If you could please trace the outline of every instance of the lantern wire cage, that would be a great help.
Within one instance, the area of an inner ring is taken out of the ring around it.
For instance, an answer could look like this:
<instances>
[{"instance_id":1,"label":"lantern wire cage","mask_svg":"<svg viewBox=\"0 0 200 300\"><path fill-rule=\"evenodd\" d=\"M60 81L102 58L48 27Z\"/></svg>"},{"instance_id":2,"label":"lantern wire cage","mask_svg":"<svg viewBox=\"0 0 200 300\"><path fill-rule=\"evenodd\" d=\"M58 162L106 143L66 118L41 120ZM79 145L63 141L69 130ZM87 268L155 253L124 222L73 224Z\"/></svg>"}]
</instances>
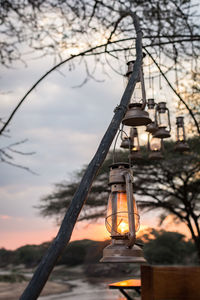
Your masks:
<instances>
[{"instance_id":1,"label":"lantern wire cage","mask_svg":"<svg viewBox=\"0 0 200 300\"><path fill-rule=\"evenodd\" d=\"M108 215L105 219L105 222L106 228L111 235L112 236L119 237L120 239L124 237L125 240L128 237L129 233L129 221L128 223L129 216L134 216L135 222L135 232L138 232L140 228L140 217L138 213L130 213L127 211L119 211L121 212L116 212L118 213ZM115 219L117 220L116 229L113 229L112 224L112 220Z\"/></svg>"}]
</instances>

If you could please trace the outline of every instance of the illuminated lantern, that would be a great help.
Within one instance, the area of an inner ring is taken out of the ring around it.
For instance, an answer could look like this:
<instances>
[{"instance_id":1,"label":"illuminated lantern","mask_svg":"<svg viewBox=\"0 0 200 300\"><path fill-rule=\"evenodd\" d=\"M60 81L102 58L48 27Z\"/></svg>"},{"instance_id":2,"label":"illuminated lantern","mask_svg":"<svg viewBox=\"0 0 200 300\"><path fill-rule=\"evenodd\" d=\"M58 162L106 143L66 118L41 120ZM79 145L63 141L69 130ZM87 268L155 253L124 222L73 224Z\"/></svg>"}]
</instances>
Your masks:
<instances>
[{"instance_id":1,"label":"illuminated lantern","mask_svg":"<svg viewBox=\"0 0 200 300\"><path fill-rule=\"evenodd\" d=\"M142 155L140 151L140 146L138 133L137 128L133 127L130 130L130 138L132 142L132 147L130 152L129 157L132 161L134 160L138 160L142 159Z\"/></svg>"},{"instance_id":2,"label":"illuminated lantern","mask_svg":"<svg viewBox=\"0 0 200 300\"><path fill-rule=\"evenodd\" d=\"M148 157L150 158L148 159L157 160L162 159L163 157L161 150L162 150L162 140L159 138L157 138L153 136L152 135L152 139L151 137L149 148L150 152Z\"/></svg>"},{"instance_id":3,"label":"illuminated lantern","mask_svg":"<svg viewBox=\"0 0 200 300\"><path fill-rule=\"evenodd\" d=\"M140 151L139 137L138 134L137 128L133 127L130 129L130 138L132 142L132 151Z\"/></svg>"},{"instance_id":4,"label":"illuminated lantern","mask_svg":"<svg viewBox=\"0 0 200 300\"><path fill-rule=\"evenodd\" d=\"M184 118L181 116L176 118L177 132L177 140L175 146L175 151L184 152L184 151L188 151L190 150L189 146L186 141L185 131L184 124Z\"/></svg>"},{"instance_id":5,"label":"illuminated lantern","mask_svg":"<svg viewBox=\"0 0 200 300\"><path fill-rule=\"evenodd\" d=\"M106 221L106 227L110 234L112 239L111 244L106 247L103 251L103 257L100 262L125 262L144 263L145 261L143 255L142 250L136 243L136 233L139 228L139 217L135 199L133 195L132 184L132 176L130 173L129 165L125 163L117 163L112 165L110 169L109 180L109 184L111 187L111 191L108 202Z\"/></svg>"},{"instance_id":6,"label":"illuminated lantern","mask_svg":"<svg viewBox=\"0 0 200 300\"><path fill-rule=\"evenodd\" d=\"M156 109L156 116L155 121L158 128L158 130L153 133L154 138L155 137L164 139L165 138L169 138L170 136L171 126L170 121L170 117L168 108L166 106L166 102L161 102L157 104Z\"/></svg>"},{"instance_id":7,"label":"illuminated lantern","mask_svg":"<svg viewBox=\"0 0 200 300\"><path fill-rule=\"evenodd\" d=\"M146 131L150 133L154 133L154 132L159 129L158 128L156 125L155 120L155 109L156 103L154 102L154 98L153 100L152 98L147 100L147 104L149 116L152 121L152 122L147 125L146 130Z\"/></svg>"},{"instance_id":8,"label":"illuminated lantern","mask_svg":"<svg viewBox=\"0 0 200 300\"><path fill-rule=\"evenodd\" d=\"M128 107L128 109L122 121L123 124L129 126L141 126L149 124L151 121L148 114L144 109L145 109L146 101L146 97L144 83L143 72L141 67L141 69L135 87L134 93L130 103ZM133 70L134 61L130 61L127 65L128 65L128 70L126 74L127 79L129 80Z\"/></svg>"}]
</instances>

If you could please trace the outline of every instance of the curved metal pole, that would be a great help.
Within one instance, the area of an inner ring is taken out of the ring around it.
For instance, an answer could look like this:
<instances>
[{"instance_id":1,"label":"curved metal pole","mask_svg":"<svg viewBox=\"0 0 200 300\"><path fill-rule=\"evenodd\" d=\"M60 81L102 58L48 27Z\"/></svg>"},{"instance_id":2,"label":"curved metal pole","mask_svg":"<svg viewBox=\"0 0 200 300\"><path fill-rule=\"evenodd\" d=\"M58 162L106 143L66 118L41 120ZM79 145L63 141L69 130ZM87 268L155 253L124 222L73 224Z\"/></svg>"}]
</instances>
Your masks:
<instances>
[{"instance_id":1,"label":"curved metal pole","mask_svg":"<svg viewBox=\"0 0 200 300\"><path fill-rule=\"evenodd\" d=\"M133 13L128 14L133 18L133 21L136 32L136 53L137 57L134 66L133 72L121 100L120 104L117 108L109 126L104 136L101 141L96 153L88 166L88 167L73 198L62 222L58 234L50 246L45 255L42 259L27 287L20 298L20 300L35 300L40 294L59 257L62 255L71 237L72 232L81 210L86 200L92 184L99 169L104 161L126 111L135 87L142 61L142 34L139 23L139 18Z\"/></svg>"}]
</instances>

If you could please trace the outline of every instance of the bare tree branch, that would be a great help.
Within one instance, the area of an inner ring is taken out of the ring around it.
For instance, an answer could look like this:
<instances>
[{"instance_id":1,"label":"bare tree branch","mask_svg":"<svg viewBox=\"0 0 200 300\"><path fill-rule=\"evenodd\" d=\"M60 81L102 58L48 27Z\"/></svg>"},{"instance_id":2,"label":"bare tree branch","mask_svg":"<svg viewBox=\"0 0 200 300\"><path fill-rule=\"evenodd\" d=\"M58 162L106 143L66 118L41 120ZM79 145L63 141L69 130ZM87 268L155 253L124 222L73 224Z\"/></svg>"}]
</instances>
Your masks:
<instances>
[{"instance_id":1,"label":"bare tree branch","mask_svg":"<svg viewBox=\"0 0 200 300\"><path fill-rule=\"evenodd\" d=\"M137 16L135 14L131 14L136 32L136 49L137 57L134 65L133 72L123 95L119 106L116 110L111 122L99 146L97 151L89 165L74 196L70 205L66 213L58 233L47 252L40 263L26 289L20 298L20 300L34 300L38 297L57 261L59 257L63 252L70 239L74 227L80 212L86 199L94 179L106 156L124 115L135 87L142 61L143 56L142 53L142 34Z\"/></svg>"}]
</instances>

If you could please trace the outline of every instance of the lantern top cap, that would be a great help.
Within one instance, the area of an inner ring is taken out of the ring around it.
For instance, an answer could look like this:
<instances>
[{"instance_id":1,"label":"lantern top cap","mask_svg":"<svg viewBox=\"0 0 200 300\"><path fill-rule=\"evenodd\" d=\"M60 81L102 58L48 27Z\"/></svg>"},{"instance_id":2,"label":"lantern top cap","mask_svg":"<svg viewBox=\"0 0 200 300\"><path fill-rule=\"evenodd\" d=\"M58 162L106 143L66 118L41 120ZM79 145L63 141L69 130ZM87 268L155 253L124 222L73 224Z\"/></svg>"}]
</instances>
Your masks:
<instances>
[{"instance_id":1,"label":"lantern top cap","mask_svg":"<svg viewBox=\"0 0 200 300\"><path fill-rule=\"evenodd\" d=\"M131 60L127 62L128 67L130 64L134 64L136 60ZM146 56L146 53L145 52L141 53L143 54L143 58L147 57Z\"/></svg>"},{"instance_id":2,"label":"lantern top cap","mask_svg":"<svg viewBox=\"0 0 200 300\"><path fill-rule=\"evenodd\" d=\"M154 98L150 98L146 100L149 102L154 103L155 102Z\"/></svg>"},{"instance_id":3,"label":"lantern top cap","mask_svg":"<svg viewBox=\"0 0 200 300\"><path fill-rule=\"evenodd\" d=\"M158 106L158 111L161 113L165 113L166 111L167 109L168 111L166 104L166 102L162 101L164 102L159 102L157 108Z\"/></svg>"},{"instance_id":4,"label":"lantern top cap","mask_svg":"<svg viewBox=\"0 0 200 300\"><path fill-rule=\"evenodd\" d=\"M178 116L180 117L176 117L176 124L179 125L183 125L184 121L184 117L182 116Z\"/></svg>"},{"instance_id":5,"label":"lantern top cap","mask_svg":"<svg viewBox=\"0 0 200 300\"><path fill-rule=\"evenodd\" d=\"M158 106L162 106L160 107L165 106L166 106L166 102L164 101L162 101L158 103Z\"/></svg>"},{"instance_id":6,"label":"lantern top cap","mask_svg":"<svg viewBox=\"0 0 200 300\"><path fill-rule=\"evenodd\" d=\"M148 100L147 98L147 103L150 104L155 104L155 102L154 98L149 98Z\"/></svg>"},{"instance_id":7,"label":"lantern top cap","mask_svg":"<svg viewBox=\"0 0 200 300\"><path fill-rule=\"evenodd\" d=\"M130 134L132 137L137 137L138 135L138 131L136 127L131 127Z\"/></svg>"},{"instance_id":8,"label":"lantern top cap","mask_svg":"<svg viewBox=\"0 0 200 300\"><path fill-rule=\"evenodd\" d=\"M129 167L130 167L128 163L122 162L118 162L116 163L112 163L114 164L110 165L110 169L114 169L121 168L129 169Z\"/></svg>"},{"instance_id":9,"label":"lantern top cap","mask_svg":"<svg viewBox=\"0 0 200 300\"><path fill-rule=\"evenodd\" d=\"M154 108L156 104L153 98L149 98L148 100L147 98L147 105L149 109L154 109Z\"/></svg>"}]
</instances>

